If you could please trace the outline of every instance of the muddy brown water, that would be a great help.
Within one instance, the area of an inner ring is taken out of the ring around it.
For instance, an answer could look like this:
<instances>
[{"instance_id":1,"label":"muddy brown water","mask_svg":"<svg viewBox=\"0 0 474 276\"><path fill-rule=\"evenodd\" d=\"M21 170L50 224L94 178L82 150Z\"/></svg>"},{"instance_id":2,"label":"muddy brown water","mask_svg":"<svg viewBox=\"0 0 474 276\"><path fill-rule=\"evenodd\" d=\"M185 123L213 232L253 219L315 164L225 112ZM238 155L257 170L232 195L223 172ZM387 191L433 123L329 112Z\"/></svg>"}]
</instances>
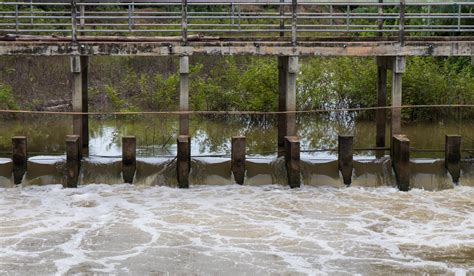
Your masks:
<instances>
[{"instance_id":1,"label":"muddy brown water","mask_svg":"<svg viewBox=\"0 0 474 276\"><path fill-rule=\"evenodd\" d=\"M396 188L389 158L375 159L373 151L358 152L355 157L352 187L344 187L337 168L336 155L330 152L302 153L302 189L291 190L287 188L283 160L275 157L276 131L274 127L263 124L248 125L234 122L192 121L193 157L190 190L175 189L174 141L177 130L175 122L162 119L128 121L110 120L91 120L91 156L83 161L80 180L81 185L76 189L64 189L58 184L63 182L64 152L64 136L71 131L69 121L1 122L4 131L0 133L0 151L9 152L12 135L28 135L28 149L42 154L30 156L27 173L21 186L11 185L11 163L8 158L0 159L0 274L35 274L205 274L247 275L264 274L304 275L401 274L439 274L474 275L474 165L468 153L463 154L461 182L454 186L444 167L442 153L414 154L412 161L411 192L399 192ZM310 149L335 147L337 133L354 134L355 147L373 146L375 128L371 122L337 125L330 121L304 119L299 121L302 148ZM423 123L405 125L404 129L415 148L443 149L445 134L461 134L464 138L464 147L472 147L473 124L468 122L439 124ZM231 135L246 135L249 155L245 185L234 185L228 157L214 158L202 156L210 154L229 155ZM120 139L121 135L137 135L139 155L134 185L122 184L120 169Z\"/></svg>"}]
</instances>

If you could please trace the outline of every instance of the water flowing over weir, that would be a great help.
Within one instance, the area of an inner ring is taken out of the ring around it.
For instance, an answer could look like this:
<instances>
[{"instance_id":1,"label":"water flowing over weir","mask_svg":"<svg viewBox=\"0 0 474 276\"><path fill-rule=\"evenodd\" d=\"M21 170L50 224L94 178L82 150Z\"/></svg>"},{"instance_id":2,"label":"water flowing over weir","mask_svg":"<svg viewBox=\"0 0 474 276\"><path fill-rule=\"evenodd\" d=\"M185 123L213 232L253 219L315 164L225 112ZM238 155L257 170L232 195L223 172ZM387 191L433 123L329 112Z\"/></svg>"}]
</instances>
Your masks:
<instances>
[{"instance_id":1,"label":"water flowing over weir","mask_svg":"<svg viewBox=\"0 0 474 276\"><path fill-rule=\"evenodd\" d=\"M88 185L73 189L64 189L59 185L35 186L0 190L0 273L14 272L20 274L110 273L119 274L179 273L206 274L322 274L421 274L425 273L467 275L474 273L474 220L474 187L461 187L435 192L416 189L407 194L390 187L368 188L353 187L342 189L327 187L306 187L291 190L282 186L196 186L186 190L163 187L142 187L123 184L119 185Z\"/></svg>"},{"instance_id":2,"label":"water flowing over weir","mask_svg":"<svg viewBox=\"0 0 474 276\"><path fill-rule=\"evenodd\" d=\"M386 157L381 159L359 159L354 161L354 168L351 185L358 187L393 187L397 186L390 159ZM140 186L165 186L176 187L176 160L169 158L138 158L137 163L137 168L133 184ZM443 160L431 159L418 159L411 162L411 178L412 188L418 188L433 191L454 188L451 176L446 171ZM191 165L190 185L226 185L235 184L229 158L194 158ZM64 183L64 176L65 158L60 156L38 156L31 158L28 162L28 169L22 182L23 186L44 185L55 183ZM283 158L274 159L270 157L262 158L254 159L250 158L245 162L246 170L245 185L255 186L272 184L287 185L287 177ZM329 159L308 159L302 158L302 184L306 186L329 186L342 188L346 186L339 171L337 160ZM82 162L78 184L82 185L98 183L111 184L123 183L121 164L121 159L101 158L88 158ZM470 161L461 162L462 176L459 186L474 186L474 164ZM11 161L4 158L0 164L0 187L12 187L11 174Z\"/></svg>"}]
</instances>

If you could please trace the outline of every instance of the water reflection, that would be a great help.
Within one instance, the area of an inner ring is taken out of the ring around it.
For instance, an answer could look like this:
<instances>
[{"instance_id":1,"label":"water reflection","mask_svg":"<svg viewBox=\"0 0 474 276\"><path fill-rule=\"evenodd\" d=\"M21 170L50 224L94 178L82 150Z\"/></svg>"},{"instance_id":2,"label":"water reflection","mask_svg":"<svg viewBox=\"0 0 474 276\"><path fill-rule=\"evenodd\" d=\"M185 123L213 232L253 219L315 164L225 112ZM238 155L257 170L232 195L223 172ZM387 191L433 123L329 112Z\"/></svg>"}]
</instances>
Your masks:
<instances>
[{"instance_id":1,"label":"water reflection","mask_svg":"<svg viewBox=\"0 0 474 276\"><path fill-rule=\"evenodd\" d=\"M138 155L144 157L148 156L175 155L176 151L176 146L175 142L178 131L178 120L172 116L165 116L143 115L132 119L123 117L109 118L90 117L90 154L98 156L121 156L121 137L125 135L135 135L137 139L137 149ZM192 138L192 155L230 155L230 137L237 135L245 135L247 139L247 151L249 155L274 156L276 151L277 128L274 116L246 117L230 116L225 118L193 117L190 123L190 134ZM15 135L26 135L28 139L28 150L33 155L40 153L45 154L62 154L64 150L64 137L72 132L71 119L66 116L35 116L23 115L14 120L1 120L0 149L4 156L10 154L11 148L11 137ZM344 134L354 135L354 148L375 147L375 124L371 121L359 121L314 115L299 115L297 121L302 150L327 149L333 149L337 147L337 134ZM463 148L474 148L474 121L447 121L445 122L414 122L403 125L403 133L407 134L411 141L411 146L418 149L444 149L444 134L459 134L463 136ZM302 156L317 158L335 158L335 152L303 152ZM419 153L413 152L412 157L432 157L439 158L443 157L443 153ZM356 156L373 156L374 152L356 152Z\"/></svg>"}]
</instances>

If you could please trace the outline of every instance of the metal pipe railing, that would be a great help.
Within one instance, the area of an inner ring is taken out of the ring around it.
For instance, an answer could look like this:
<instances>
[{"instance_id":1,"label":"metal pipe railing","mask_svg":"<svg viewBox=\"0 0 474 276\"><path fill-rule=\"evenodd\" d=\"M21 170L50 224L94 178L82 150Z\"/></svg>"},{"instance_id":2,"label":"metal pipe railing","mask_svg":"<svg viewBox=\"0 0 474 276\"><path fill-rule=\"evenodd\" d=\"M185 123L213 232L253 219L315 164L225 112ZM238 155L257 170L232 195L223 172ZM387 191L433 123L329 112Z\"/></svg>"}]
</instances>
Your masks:
<instances>
[{"instance_id":1,"label":"metal pipe railing","mask_svg":"<svg viewBox=\"0 0 474 276\"><path fill-rule=\"evenodd\" d=\"M252 2L241 2L234 0L223 2L193 2L189 0L177 0L166 3L160 2L125 2L121 3L103 2L97 3L72 1L64 3L52 2L47 3L27 2L3 2L0 14L0 33L12 33L36 35L46 35L69 34L73 43L80 39L81 35L96 35L105 34L119 36L136 33L158 37L160 33L181 36L182 43L186 44L190 33L204 35L224 35L271 36L278 32L281 37L287 36L292 45L296 45L299 37L317 33L329 36L339 36L344 33L354 36L369 36L398 35L399 43L403 45L406 36L424 34L441 36L474 34L474 2L408 3L403 0L397 2L385 2L381 0L377 3L305 2L294 0L276 0L264 3Z\"/></svg>"}]
</instances>

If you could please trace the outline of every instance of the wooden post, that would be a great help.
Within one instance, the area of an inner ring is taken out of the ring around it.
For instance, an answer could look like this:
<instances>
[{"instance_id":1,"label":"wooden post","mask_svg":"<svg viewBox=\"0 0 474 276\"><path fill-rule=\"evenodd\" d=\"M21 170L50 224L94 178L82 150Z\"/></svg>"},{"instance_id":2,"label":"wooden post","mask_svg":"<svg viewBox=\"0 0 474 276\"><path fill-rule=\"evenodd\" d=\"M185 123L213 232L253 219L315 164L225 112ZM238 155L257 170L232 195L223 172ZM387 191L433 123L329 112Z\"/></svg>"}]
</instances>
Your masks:
<instances>
[{"instance_id":1,"label":"wooden post","mask_svg":"<svg viewBox=\"0 0 474 276\"><path fill-rule=\"evenodd\" d=\"M402 105L402 76L405 71L405 57L401 56L393 57L392 70L392 88L391 95L392 99L391 120L391 137L396 135L401 134L401 110L400 106ZM391 144L391 148L393 148L393 144ZM393 155L393 150L391 150L391 151Z\"/></svg>"},{"instance_id":2,"label":"wooden post","mask_svg":"<svg viewBox=\"0 0 474 276\"><path fill-rule=\"evenodd\" d=\"M297 136L285 136L285 162L287 173L288 183L291 188L296 188L300 187L301 183L300 175L301 171L300 166L300 142Z\"/></svg>"},{"instance_id":3,"label":"wooden post","mask_svg":"<svg viewBox=\"0 0 474 276\"><path fill-rule=\"evenodd\" d=\"M241 185L244 183L245 173L246 148L245 147L245 136L236 136L232 138L231 161L231 170L234 176L236 183Z\"/></svg>"},{"instance_id":4,"label":"wooden post","mask_svg":"<svg viewBox=\"0 0 474 276\"><path fill-rule=\"evenodd\" d=\"M181 56L179 64L180 76L180 94L179 111L189 111L189 56ZM189 114L180 114L179 135L189 135Z\"/></svg>"},{"instance_id":5,"label":"wooden post","mask_svg":"<svg viewBox=\"0 0 474 276\"><path fill-rule=\"evenodd\" d=\"M445 135L445 166L447 170L451 175L454 183L459 183L460 173L461 148L462 137L459 135Z\"/></svg>"},{"instance_id":6,"label":"wooden post","mask_svg":"<svg viewBox=\"0 0 474 276\"><path fill-rule=\"evenodd\" d=\"M296 80L298 72L298 56L284 56L278 58L279 80L279 111L296 111ZM278 156L283 156L285 145L284 136L296 136L296 117L295 113L286 113L284 114L279 114L278 125Z\"/></svg>"},{"instance_id":7,"label":"wooden post","mask_svg":"<svg viewBox=\"0 0 474 276\"><path fill-rule=\"evenodd\" d=\"M21 184L25 173L27 168L27 138L24 136L14 136L12 139L12 156L13 170L14 184Z\"/></svg>"},{"instance_id":8,"label":"wooden post","mask_svg":"<svg viewBox=\"0 0 474 276\"><path fill-rule=\"evenodd\" d=\"M80 156L81 148L80 137L77 135L66 135L66 173L65 188L77 188L79 178L80 166Z\"/></svg>"},{"instance_id":9,"label":"wooden post","mask_svg":"<svg viewBox=\"0 0 474 276\"><path fill-rule=\"evenodd\" d=\"M88 56L71 56L71 72L73 76L72 83L72 107L74 112L88 112ZM80 142L81 146L81 157L88 154L89 135L88 116L86 113L81 115L73 115L73 133L79 136L81 140Z\"/></svg>"},{"instance_id":10,"label":"wooden post","mask_svg":"<svg viewBox=\"0 0 474 276\"><path fill-rule=\"evenodd\" d=\"M384 57L377 57L377 107L385 107L387 103L386 99L387 79L387 68L382 64ZM376 109L376 147L385 147L386 123L386 109ZM379 158L383 157L385 153L384 150L376 150L376 157Z\"/></svg>"},{"instance_id":11,"label":"wooden post","mask_svg":"<svg viewBox=\"0 0 474 276\"><path fill-rule=\"evenodd\" d=\"M344 136L338 135L338 161L339 169L343 177L343 181L345 185L351 185L351 180L353 168L353 136Z\"/></svg>"},{"instance_id":12,"label":"wooden post","mask_svg":"<svg viewBox=\"0 0 474 276\"><path fill-rule=\"evenodd\" d=\"M123 136L122 139L122 171L123 179L125 183L133 183L134 176L136 171L136 140L135 136Z\"/></svg>"},{"instance_id":13,"label":"wooden post","mask_svg":"<svg viewBox=\"0 0 474 276\"><path fill-rule=\"evenodd\" d=\"M177 141L177 151L178 149L177 156L177 172L178 188L189 188L189 183L190 161L190 137L186 135L179 135Z\"/></svg>"},{"instance_id":14,"label":"wooden post","mask_svg":"<svg viewBox=\"0 0 474 276\"><path fill-rule=\"evenodd\" d=\"M409 139L404 135L396 135L392 137L393 143L392 166L395 172L397 183L399 190L404 191L408 191L410 184L410 166L409 161L410 157L409 144Z\"/></svg>"}]
</instances>

